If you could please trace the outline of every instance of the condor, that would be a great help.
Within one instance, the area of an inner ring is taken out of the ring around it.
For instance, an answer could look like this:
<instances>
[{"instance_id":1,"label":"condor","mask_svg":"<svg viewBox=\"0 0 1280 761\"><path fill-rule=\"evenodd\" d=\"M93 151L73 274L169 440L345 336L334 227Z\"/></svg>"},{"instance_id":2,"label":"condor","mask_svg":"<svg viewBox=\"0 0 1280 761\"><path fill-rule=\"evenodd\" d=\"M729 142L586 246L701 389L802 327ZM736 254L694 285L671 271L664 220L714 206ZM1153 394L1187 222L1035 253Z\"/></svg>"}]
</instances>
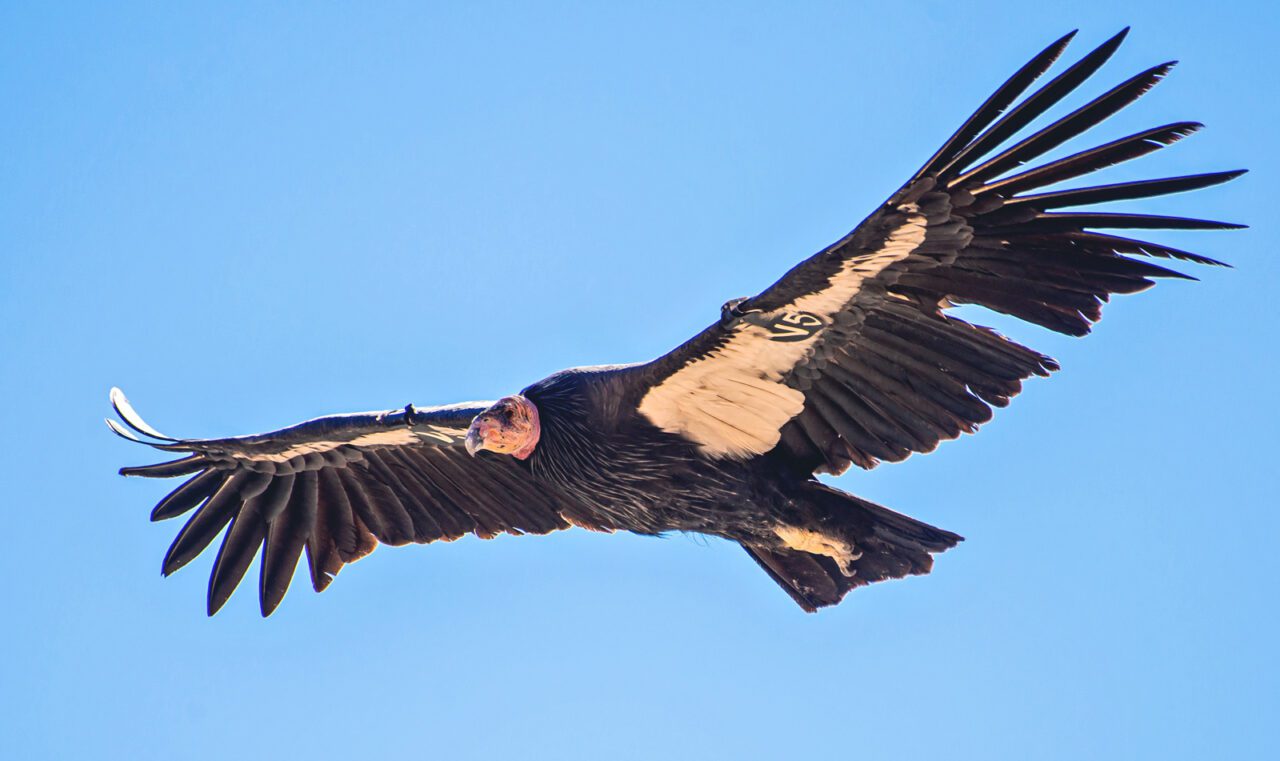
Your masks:
<instances>
[{"instance_id":1,"label":"condor","mask_svg":"<svg viewBox=\"0 0 1280 761\"><path fill-rule=\"evenodd\" d=\"M933 557L962 538L823 484L814 475L902 460L976 428L1020 391L1022 380L1058 369L1053 359L947 313L954 304L976 304L1074 337L1088 333L1110 295L1143 291L1157 278L1186 276L1147 261L1152 257L1218 266L1214 259L1107 231L1131 229L1229 229L1240 225L1180 217L1067 209L1204 188L1237 177L1235 171L1062 189L1063 183L1161 149L1200 129L1194 121L1159 126L1048 162L1034 162L1137 99L1170 72L1171 62L1145 70L1029 135L1026 128L1091 77L1119 47L1126 29L1025 97L1021 97L1064 51L1074 32L1051 44L1000 86L906 183L847 236L801 263L759 294L727 303L710 326L663 357L639 364L564 370L501 400L323 417L272 433L217 439L171 439L144 423L117 389L110 396L121 421L107 420L116 434L183 457L167 463L121 469L123 475L188 479L155 506L153 521L191 514L162 562L164 575L177 571L223 535L208 587L208 614L222 607L260 551L259 597L263 616L276 609L305 550L314 589L323 591L342 567L384 544L426 543L472 535L541 534L574 526L600 531L704 533L735 541L806 611L835 604L857 586L930 571Z\"/></svg>"}]
</instances>

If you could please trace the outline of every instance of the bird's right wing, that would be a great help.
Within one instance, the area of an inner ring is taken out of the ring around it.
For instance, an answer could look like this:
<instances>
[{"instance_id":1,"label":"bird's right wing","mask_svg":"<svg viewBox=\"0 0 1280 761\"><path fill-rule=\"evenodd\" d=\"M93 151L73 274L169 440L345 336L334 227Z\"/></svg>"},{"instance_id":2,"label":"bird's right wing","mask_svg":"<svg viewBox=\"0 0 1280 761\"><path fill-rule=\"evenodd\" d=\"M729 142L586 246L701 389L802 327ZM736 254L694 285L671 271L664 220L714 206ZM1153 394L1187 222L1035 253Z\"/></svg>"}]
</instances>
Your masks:
<instances>
[{"instance_id":1,"label":"bird's right wing","mask_svg":"<svg viewBox=\"0 0 1280 761\"><path fill-rule=\"evenodd\" d=\"M1098 124L1145 93L1166 75L1173 63L1159 64L1126 80L1024 138L1023 131L1093 75L1125 39L1122 31L1020 101L1021 94L1062 54L1072 34L1050 45L999 87L907 183L844 238L797 265L761 294L724 305L721 320L663 357L628 371L639 391L637 410L658 428L686 439L709 459L776 458L797 473L841 472L851 464L867 467L935 449L939 442L973 431L1021 390L1022 380L1057 369L1053 359L947 313L954 305L973 304L1069 335L1087 335L1111 295L1135 293L1153 285L1156 278L1187 276L1133 257L1148 256L1219 265L1215 260L1155 243L1101 231L1133 229L1227 230L1241 225L1202 219L1104 211L1056 211L1116 201L1136 200L1208 187L1241 175L1241 170L1059 189L1059 184L1150 153L1197 131L1199 123L1178 122L1136 133L1044 164L1040 157Z\"/></svg>"},{"instance_id":2,"label":"bird's right wing","mask_svg":"<svg viewBox=\"0 0 1280 761\"><path fill-rule=\"evenodd\" d=\"M472 419L490 404L485 402L322 417L275 432L222 439L174 439L161 434L141 420L119 389L112 389L111 400L124 425L109 419L106 423L120 436L164 451L188 454L181 459L153 465L122 468L121 475L159 478L190 477L158 503L150 517L158 522L194 511L166 554L161 571L167 576L195 558L226 528L209 583L208 611L211 616L224 604L245 574L259 548L262 553L259 592L262 615L269 615L283 598L304 548L315 590L322 592L342 566L369 554L378 543L397 545L456 539L470 532L487 539L503 532L543 534L570 527L565 515L580 525L589 525L572 499L535 482L511 457L469 456L461 444Z\"/></svg>"}]
</instances>

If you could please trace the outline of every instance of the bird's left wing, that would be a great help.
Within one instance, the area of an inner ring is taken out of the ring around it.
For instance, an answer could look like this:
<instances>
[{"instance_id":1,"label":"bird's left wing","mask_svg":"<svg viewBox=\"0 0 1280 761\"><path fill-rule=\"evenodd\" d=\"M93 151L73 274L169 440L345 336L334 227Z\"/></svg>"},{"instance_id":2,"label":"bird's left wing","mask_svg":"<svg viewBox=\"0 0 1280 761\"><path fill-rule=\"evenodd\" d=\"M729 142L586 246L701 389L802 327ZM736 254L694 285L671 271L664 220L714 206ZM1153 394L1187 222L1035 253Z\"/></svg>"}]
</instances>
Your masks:
<instances>
[{"instance_id":1,"label":"bird's left wing","mask_svg":"<svg viewBox=\"0 0 1280 761\"><path fill-rule=\"evenodd\" d=\"M972 430L1019 391L1022 379L1056 370L1054 360L944 312L954 304L971 302L1073 336L1087 333L1110 294L1143 291L1157 278L1185 276L1125 254L1173 258L1214 265L1219 262L1165 246L1096 231L1109 228L1220 229L1238 225L1175 217L1056 209L1191 190L1230 180L1241 172L1226 172L1049 191L1041 189L1155 151L1198 130L1199 123L1181 122L1150 129L1030 169L1022 166L1095 125L1145 93L1173 66L1164 63L1139 74L1019 141L1021 130L1096 72L1125 36L1123 31L1014 106L1017 97L1060 56L1072 34L1050 45L997 90L909 182L849 235L800 264L758 296L725 305L721 320L666 356L628 371L641 390L635 396L639 411L657 427L690 440L709 458L743 459L777 452L800 471L842 471L852 463L865 467L933 449L941 441Z\"/></svg>"},{"instance_id":2,"label":"bird's left wing","mask_svg":"<svg viewBox=\"0 0 1280 761\"><path fill-rule=\"evenodd\" d=\"M119 390L113 388L110 399L124 424L108 419L108 425L121 436L167 452L185 453L183 458L159 464L121 469L122 475L160 478L187 477L186 481L160 501L150 516L156 522L193 512L164 557L162 572L169 576L205 550L226 529L210 578L207 609L211 616L227 601L261 547L259 595L263 615L269 615L283 598L304 549L315 591L323 591L341 567L370 553L378 543L394 545L456 539L470 532L487 539L503 532L541 534L570 527L561 513L574 515L573 501L543 485L538 485L509 457L468 456L462 443L472 419L490 404L485 402L322 417L271 433L220 439L176 439L162 435L142 421Z\"/></svg>"}]
</instances>

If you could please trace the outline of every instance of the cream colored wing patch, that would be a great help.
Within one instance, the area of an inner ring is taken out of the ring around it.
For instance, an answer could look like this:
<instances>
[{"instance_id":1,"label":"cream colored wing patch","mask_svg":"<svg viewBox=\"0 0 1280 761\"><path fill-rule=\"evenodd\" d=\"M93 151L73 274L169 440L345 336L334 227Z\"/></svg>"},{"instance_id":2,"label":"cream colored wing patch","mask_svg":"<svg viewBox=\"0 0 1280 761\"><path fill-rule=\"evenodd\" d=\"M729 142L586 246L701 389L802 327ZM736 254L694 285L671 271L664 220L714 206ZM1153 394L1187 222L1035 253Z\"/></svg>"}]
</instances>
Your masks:
<instances>
[{"instance_id":1,"label":"cream colored wing patch","mask_svg":"<svg viewBox=\"0 0 1280 761\"><path fill-rule=\"evenodd\" d=\"M811 354L824 329L858 293L865 282L878 276L885 268L908 257L925 239L927 221L915 203L900 207L906 218L878 250L848 259L823 288L804 295L777 311L751 315L734 326L731 337L712 353L692 361L651 389L640 402L639 409L655 426L693 441L709 457L744 459L771 451L778 442L785 424L804 409L805 394L783 383L785 375Z\"/></svg>"},{"instance_id":2,"label":"cream colored wing patch","mask_svg":"<svg viewBox=\"0 0 1280 761\"><path fill-rule=\"evenodd\" d=\"M448 445L462 441L467 430L428 425L416 429L400 428L364 434L348 440L318 440L299 443L277 452L259 452L237 453L236 458L241 460L283 462L306 454L327 452L345 446L354 446L359 448L397 446L407 446L426 441L441 445Z\"/></svg>"}]
</instances>

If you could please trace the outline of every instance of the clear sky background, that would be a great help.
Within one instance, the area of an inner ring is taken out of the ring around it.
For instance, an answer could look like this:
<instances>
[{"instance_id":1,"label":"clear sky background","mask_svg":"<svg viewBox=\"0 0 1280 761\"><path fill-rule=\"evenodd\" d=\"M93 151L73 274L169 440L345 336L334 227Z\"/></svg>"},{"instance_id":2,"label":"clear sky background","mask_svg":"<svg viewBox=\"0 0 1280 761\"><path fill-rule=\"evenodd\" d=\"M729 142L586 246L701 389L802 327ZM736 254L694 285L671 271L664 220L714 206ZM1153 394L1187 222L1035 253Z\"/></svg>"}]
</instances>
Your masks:
<instances>
[{"instance_id":1,"label":"clear sky background","mask_svg":"<svg viewBox=\"0 0 1280 761\"><path fill-rule=\"evenodd\" d=\"M1123 3L846 3L783 9L740 4L544 5L326 4L223 9L120 4L0 4L0 394L6 402L0 567L0 755L13 758L622 758L1261 758L1280 754L1277 739L1277 309L1275 4L1142 1ZM904 180L999 82L1052 39L1079 25L1075 57L1128 23L1136 31L1083 98L1169 57L1184 62L1159 89L1087 139L1097 142L1168 121L1198 118L1210 129L1107 180L1247 167L1254 173L1227 186L1145 206L1251 223L1248 232L1155 235L1237 265L1112 304L1095 336L1082 341L996 320L1004 330L1063 361L1060 375L1037 382L981 432L924 457L837 479L841 487L967 536L938 561L933 575L858 590L837 608L806 616L737 547L715 540L564 534L379 550L315 596L303 570L276 616L261 620L250 580L214 620L203 615L211 551L171 579L159 578L160 559L179 525L147 523L148 510L173 484L118 478L114 469L155 459L105 430L108 387L120 384L151 423L176 436L216 436L268 430L321 414L501 396L564 366L651 359L704 327L727 298L758 292L796 262L844 233ZM502 306L475 299L477 285L506 293Z\"/></svg>"}]
</instances>

